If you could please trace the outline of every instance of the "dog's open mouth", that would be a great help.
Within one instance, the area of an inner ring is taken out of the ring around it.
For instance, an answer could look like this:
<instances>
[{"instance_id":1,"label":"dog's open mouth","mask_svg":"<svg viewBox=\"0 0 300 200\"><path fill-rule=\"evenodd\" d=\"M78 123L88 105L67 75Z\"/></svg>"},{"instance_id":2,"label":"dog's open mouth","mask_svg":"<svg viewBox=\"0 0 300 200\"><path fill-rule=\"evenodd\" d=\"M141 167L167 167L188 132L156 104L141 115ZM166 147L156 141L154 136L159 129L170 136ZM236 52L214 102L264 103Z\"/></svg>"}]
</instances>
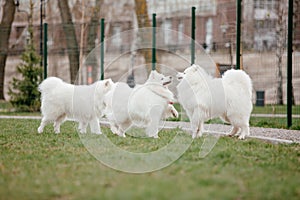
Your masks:
<instances>
[{"instance_id":1,"label":"dog's open mouth","mask_svg":"<svg viewBox=\"0 0 300 200\"><path fill-rule=\"evenodd\" d=\"M169 82L164 82L163 85L164 86L169 84L173 81L167 81Z\"/></svg>"}]
</instances>

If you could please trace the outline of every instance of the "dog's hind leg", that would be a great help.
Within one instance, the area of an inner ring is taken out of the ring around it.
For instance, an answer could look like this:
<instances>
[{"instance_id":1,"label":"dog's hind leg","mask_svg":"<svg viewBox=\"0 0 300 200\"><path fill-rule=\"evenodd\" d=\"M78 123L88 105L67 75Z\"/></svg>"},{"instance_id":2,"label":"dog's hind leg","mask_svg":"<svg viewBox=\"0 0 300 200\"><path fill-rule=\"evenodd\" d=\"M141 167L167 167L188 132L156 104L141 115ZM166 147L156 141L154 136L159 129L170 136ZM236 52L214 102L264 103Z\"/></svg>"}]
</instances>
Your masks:
<instances>
[{"instance_id":1,"label":"dog's hind leg","mask_svg":"<svg viewBox=\"0 0 300 200\"><path fill-rule=\"evenodd\" d=\"M199 109L195 109L192 116L191 122L192 130L192 134L193 132L192 137L193 139L197 137L201 137L202 136L203 120L201 118L201 114Z\"/></svg>"},{"instance_id":2,"label":"dog's hind leg","mask_svg":"<svg viewBox=\"0 0 300 200\"><path fill-rule=\"evenodd\" d=\"M201 137L203 133L204 122L202 120L199 124L198 128L198 132L196 137Z\"/></svg>"},{"instance_id":3,"label":"dog's hind leg","mask_svg":"<svg viewBox=\"0 0 300 200\"><path fill-rule=\"evenodd\" d=\"M234 125L231 131L231 132L227 135L231 137L237 134L239 130L239 127L235 126Z\"/></svg>"},{"instance_id":4,"label":"dog's hind leg","mask_svg":"<svg viewBox=\"0 0 300 200\"><path fill-rule=\"evenodd\" d=\"M126 131L121 128L119 128L117 134L117 135L122 137L126 137Z\"/></svg>"},{"instance_id":5,"label":"dog's hind leg","mask_svg":"<svg viewBox=\"0 0 300 200\"><path fill-rule=\"evenodd\" d=\"M117 134L118 136L118 126L113 122L108 123L110 124L110 128L113 134Z\"/></svg>"},{"instance_id":6,"label":"dog's hind leg","mask_svg":"<svg viewBox=\"0 0 300 200\"><path fill-rule=\"evenodd\" d=\"M250 134L249 126L245 125L246 126L242 126L241 129L241 133L239 137L239 139L243 140L244 138L245 140L245 136L249 136Z\"/></svg>"},{"instance_id":7,"label":"dog's hind leg","mask_svg":"<svg viewBox=\"0 0 300 200\"><path fill-rule=\"evenodd\" d=\"M152 124L151 123L148 127L147 125L146 132L147 136L155 138L159 138L158 133L158 127L156 125Z\"/></svg>"},{"instance_id":8,"label":"dog's hind leg","mask_svg":"<svg viewBox=\"0 0 300 200\"><path fill-rule=\"evenodd\" d=\"M203 124L205 123L201 122L197 122L199 123L192 125L193 132L192 137L194 139L202 136L203 134Z\"/></svg>"},{"instance_id":9,"label":"dog's hind leg","mask_svg":"<svg viewBox=\"0 0 300 200\"><path fill-rule=\"evenodd\" d=\"M120 124L119 123L118 135L122 137L126 137L125 132L126 134L126 131L130 128L132 124L130 119L127 119L126 121Z\"/></svg>"},{"instance_id":10,"label":"dog's hind leg","mask_svg":"<svg viewBox=\"0 0 300 200\"><path fill-rule=\"evenodd\" d=\"M54 130L56 134L60 133L60 126L64 121L66 117L66 115L64 112L62 115L58 116L56 120L55 121L53 127L54 125Z\"/></svg>"},{"instance_id":11,"label":"dog's hind leg","mask_svg":"<svg viewBox=\"0 0 300 200\"><path fill-rule=\"evenodd\" d=\"M226 123L231 123L230 120L226 114L224 114L220 116L221 120Z\"/></svg>"},{"instance_id":12,"label":"dog's hind leg","mask_svg":"<svg viewBox=\"0 0 300 200\"><path fill-rule=\"evenodd\" d=\"M43 117L41 121L40 126L38 128L38 133L42 133L44 129L45 126L51 122L51 120L50 120L45 117Z\"/></svg>"}]
</instances>

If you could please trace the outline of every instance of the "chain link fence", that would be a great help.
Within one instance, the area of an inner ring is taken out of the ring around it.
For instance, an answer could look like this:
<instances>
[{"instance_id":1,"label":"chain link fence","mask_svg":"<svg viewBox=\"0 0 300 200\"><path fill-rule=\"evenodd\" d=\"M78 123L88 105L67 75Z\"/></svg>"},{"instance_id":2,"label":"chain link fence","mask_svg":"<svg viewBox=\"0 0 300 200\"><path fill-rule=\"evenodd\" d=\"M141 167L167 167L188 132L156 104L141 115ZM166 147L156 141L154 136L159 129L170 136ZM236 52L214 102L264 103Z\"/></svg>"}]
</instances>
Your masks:
<instances>
[{"instance_id":1,"label":"chain link fence","mask_svg":"<svg viewBox=\"0 0 300 200\"><path fill-rule=\"evenodd\" d=\"M254 114L264 114L268 117L286 115L287 66L286 53L287 29L287 9L285 4L278 1L243 1L242 28L242 68L251 76L253 83L253 104L259 109L254 109ZM101 73L100 68L100 54L99 50L100 40L100 18L96 21L85 20L83 24L80 19L74 20L73 25L64 24L60 22L48 20L48 76L57 76L70 83L70 64L68 55L74 53L79 56L79 63L75 63L80 69L77 78L85 85L99 79ZM234 67L236 60L235 50L236 46L236 1L197 1L196 8L196 41L197 45L196 54L196 63L206 66L211 65L209 73L214 76L218 77L218 66ZM157 65L165 65L173 68L178 71L183 71L190 63L191 8L192 4L186 6L183 1L175 1L179 5L173 7L153 1L148 1L149 13L148 17L151 26L151 14L156 12L158 29L157 40ZM132 72L133 67L147 63L145 55L140 51L132 52L135 41L139 45L145 45L150 49L152 42L151 37L143 38L141 34L131 30L140 28L137 19L146 16L134 16L133 11L134 6L130 4L125 5L127 10L124 17L105 16L105 51L104 56L105 78L111 78L115 81L121 80L124 74ZM21 62L20 55L25 49L27 38L27 24L23 23L12 27L12 32L5 70L5 90L7 94L7 88L12 77L18 77L16 70L17 64ZM292 80L294 101L293 113L296 119L300 114L300 62L299 39L300 35L299 26L294 26L293 76ZM34 25L34 38L37 51L39 51L40 34L40 25ZM73 26L76 34L76 39L64 33L64 26ZM135 75L138 82L145 79L138 71ZM77 46L70 46L68 40L76 41ZM177 55L177 59L169 55ZM265 109L258 108L264 105ZM127 12L131 8L132 12Z\"/></svg>"}]
</instances>

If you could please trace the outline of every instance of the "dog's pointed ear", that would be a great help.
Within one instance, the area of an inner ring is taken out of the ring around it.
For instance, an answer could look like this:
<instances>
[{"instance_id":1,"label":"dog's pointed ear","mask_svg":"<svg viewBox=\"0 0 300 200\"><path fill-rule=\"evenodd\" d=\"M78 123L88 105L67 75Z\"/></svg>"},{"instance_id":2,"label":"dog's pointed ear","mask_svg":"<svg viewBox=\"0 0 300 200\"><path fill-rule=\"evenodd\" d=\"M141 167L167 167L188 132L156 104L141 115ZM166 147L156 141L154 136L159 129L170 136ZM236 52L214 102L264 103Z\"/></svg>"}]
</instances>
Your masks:
<instances>
[{"instance_id":1,"label":"dog's pointed ear","mask_svg":"<svg viewBox=\"0 0 300 200\"><path fill-rule=\"evenodd\" d=\"M196 72L197 71L199 66L195 64L194 64L191 66L194 72Z\"/></svg>"},{"instance_id":2,"label":"dog's pointed ear","mask_svg":"<svg viewBox=\"0 0 300 200\"><path fill-rule=\"evenodd\" d=\"M111 79L107 79L105 82L105 87L110 87L113 83Z\"/></svg>"},{"instance_id":3,"label":"dog's pointed ear","mask_svg":"<svg viewBox=\"0 0 300 200\"><path fill-rule=\"evenodd\" d=\"M154 80L155 74L156 71L155 70L151 70L149 77L153 78Z\"/></svg>"}]
</instances>

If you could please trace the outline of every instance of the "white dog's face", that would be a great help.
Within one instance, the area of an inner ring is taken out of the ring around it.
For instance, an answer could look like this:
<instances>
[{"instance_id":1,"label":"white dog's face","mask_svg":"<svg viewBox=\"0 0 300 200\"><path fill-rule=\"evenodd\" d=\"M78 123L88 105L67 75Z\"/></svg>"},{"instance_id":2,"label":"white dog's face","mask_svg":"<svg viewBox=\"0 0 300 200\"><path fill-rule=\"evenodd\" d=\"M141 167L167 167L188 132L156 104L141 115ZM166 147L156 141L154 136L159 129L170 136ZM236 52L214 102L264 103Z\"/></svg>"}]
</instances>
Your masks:
<instances>
[{"instance_id":1,"label":"white dog's face","mask_svg":"<svg viewBox=\"0 0 300 200\"><path fill-rule=\"evenodd\" d=\"M196 72L198 67L197 65L193 65L189 67L184 70L184 72L178 72L176 76L179 81L186 77L187 76Z\"/></svg>"},{"instance_id":2,"label":"white dog's face","mask_svg":"<svg viewBox=\"0 0 300 200\"><path fill-rule=\"evenodd\" d=\"M164 86L166 86L172 83L172 77L170 76L165 76L162 74L161 74L154 70L152 70L149 76L148 81L149 82L153 82L160 83Z\"/></svg>"},{"instance_id":3,"label":"white dog's face","mask_svg":"<svg viewBox=\"0 0 300 200\"><path fill-rule=\"evenodd\" d=\"M185 76L185 73L183 72L178 72L176 76L176 77L178 81L182 80Z\"/></svg>"}]
</instances>

